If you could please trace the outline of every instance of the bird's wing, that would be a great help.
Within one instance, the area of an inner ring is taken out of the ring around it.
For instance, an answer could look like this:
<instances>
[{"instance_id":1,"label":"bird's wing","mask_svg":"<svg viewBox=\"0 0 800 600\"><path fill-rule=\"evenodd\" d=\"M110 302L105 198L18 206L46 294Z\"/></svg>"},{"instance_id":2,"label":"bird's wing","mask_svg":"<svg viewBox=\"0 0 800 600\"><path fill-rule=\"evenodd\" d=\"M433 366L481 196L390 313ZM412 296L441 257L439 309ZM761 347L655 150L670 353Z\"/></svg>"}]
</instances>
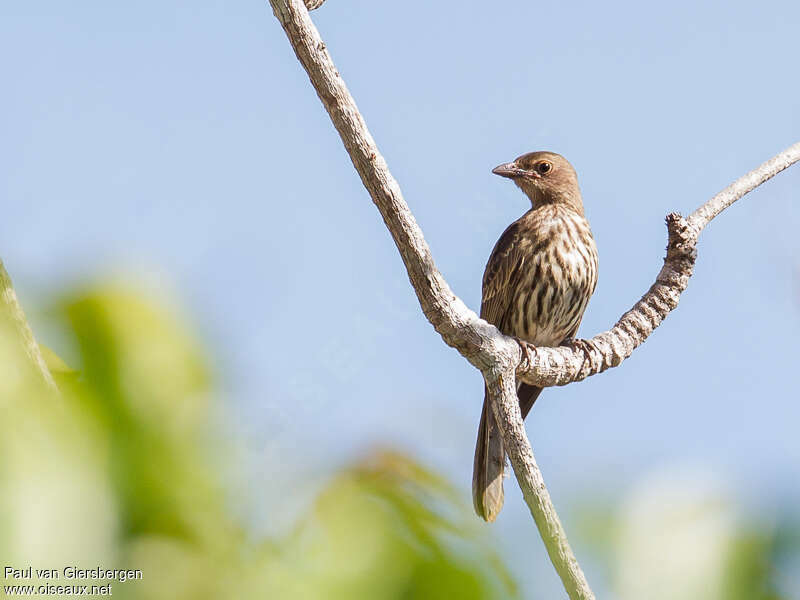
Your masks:
<instances>
[{"instance_id":1,"label":"bird's wing","mask_svg":"<svg viewBox=\"0 0 800 600\"><path fill-rule=\"evenodd\" d=\"M521 219L511 224L500 237L494 248L486 267L483 278L481 312L479 316L498 327L501 331L508 332L512 301L525 269L525 257L520 248L530 241L522 238Z\"/></svg>"}]
</instances>

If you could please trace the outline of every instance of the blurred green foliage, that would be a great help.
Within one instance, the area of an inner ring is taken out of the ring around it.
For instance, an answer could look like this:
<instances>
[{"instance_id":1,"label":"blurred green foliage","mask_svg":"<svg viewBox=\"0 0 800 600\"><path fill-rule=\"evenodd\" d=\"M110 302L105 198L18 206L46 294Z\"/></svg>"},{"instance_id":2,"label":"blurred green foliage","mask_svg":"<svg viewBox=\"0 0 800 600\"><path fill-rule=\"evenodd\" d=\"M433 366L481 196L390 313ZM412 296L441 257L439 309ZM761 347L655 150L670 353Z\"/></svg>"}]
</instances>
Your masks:
<instances>
[{"instance_id":1,"label":"blurred green foliage","mask_svg":"<svg viewBox=\"0 0 800 600\"><path fill-rule=\"evenodd\" d=\"M493 552L481 542L477 522L448 483L403 455L378 449L362 462L335 474L311 508L282 539L253 540L246 523L237 522L227 505L223 474L230 468L237 449L224 446L213 433L223 407L215 395L205 353L177 315L129 291L109 287L86 292L61 301L53 312L74 346L77 363L72 371L51 350L42 351L60 386L60 398L45 390L29 365L12 328L0 324L0 414L5 431L0 440L0 544L4 565L62 569L66 566L142 569L144 579L112 584L114 596L128 598L434 599L438 598L488 599L518 597L513 581ZM4 580L3 585L44 582Z\"/></svg>"},{"instance_id":2,"label":"blurred green foliage","mask_svg":"<svg viewBox=\"0 0 800 600\"><path fill-rule=\"evenodd\" d=\"M485 530L457 491L439 476L399 453L375 448L364 459L333 474L308 511L281 538L256 540L249 526L234 517L225 483L236 466L236 442L219 438L224 403L217 397L207 355L177 314L131 291L109 287L76 294L58 303L53 314L74 349L74 370L47 348L41 349L62 393L57 396L45 389L24 351L11 320L0 318L0 491L0 550L4 566L62 569L66 566L142 569L143 579L112 583L114 597L158 599L276 598L307 599L496 599L521 597L508 571L485 542ZM580 512L575 539L585 555L597 558L607 581L593 583L619 600L787 600L792 597L785 574L799 568L800 527L796 512L769 525L742 514L731 497L713 485L713 476L680 471L656 473L621 501L608 505L595 497ZM3 584L40 584L44 581L4 579Z\"/></svg>"}]
</instances>

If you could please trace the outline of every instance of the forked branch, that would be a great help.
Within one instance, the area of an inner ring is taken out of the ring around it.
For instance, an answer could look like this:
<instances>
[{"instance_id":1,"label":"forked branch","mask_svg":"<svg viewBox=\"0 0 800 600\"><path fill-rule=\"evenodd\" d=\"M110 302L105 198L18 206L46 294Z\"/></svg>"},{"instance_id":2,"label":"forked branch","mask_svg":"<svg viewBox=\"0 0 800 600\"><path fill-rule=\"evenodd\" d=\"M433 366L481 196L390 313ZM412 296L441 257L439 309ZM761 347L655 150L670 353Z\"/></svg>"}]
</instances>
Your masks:
<instances>
[{"instance_id":1,"label":"forked branch","mask_svg":"<svg viewBox=\"0 0 800 600\"><path fill-rule=\"evenodd\" d=\"M618 365L634 351L675 307L692 274L698 235L711 219L742 196L800 159L800 142L794 145L738 180L707 202L686 219L674 213L667 217L669 240L664 264L652 287L611 329L592 338L556 348L538 348L502 334L493 326L482 320L453 293L437 268L419 227L403 198L398 184L389 171L354 101L331 59L301 0L269 0L273 10L340 136L357 172L379 210L398 248L425 316L448 345L454 347L484 375L506 448L522 491L553 563L571 599L587 599L594 597L569 545L542 478L526 435L516 396L515 378L540 386L566 385ZM319 0L305 0L318 6Z\"/></svg>"}]
</instances>

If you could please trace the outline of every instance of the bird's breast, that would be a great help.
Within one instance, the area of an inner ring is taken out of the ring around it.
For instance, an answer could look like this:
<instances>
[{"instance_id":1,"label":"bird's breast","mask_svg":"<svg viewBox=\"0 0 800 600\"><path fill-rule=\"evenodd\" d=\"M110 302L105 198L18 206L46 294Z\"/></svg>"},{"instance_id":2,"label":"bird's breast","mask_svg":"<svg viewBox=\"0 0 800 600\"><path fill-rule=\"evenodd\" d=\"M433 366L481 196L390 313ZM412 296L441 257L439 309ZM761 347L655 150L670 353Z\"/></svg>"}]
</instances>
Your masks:
<instances>
[{"instance_id":1,"label":"bird's breast","mask_svg":"<svg viewBox=\"0 0 800 600\"><path fill-rule=\"evenodd\" d=\"M581 217L571 215L566 219L553 219L538 231L536 238L530 245L531 252L523 253L522 275L513 296L514 307L511 312L510 333L533 344L550 346L559 344L568 336L573 335L581 319L597 281L597 251L587 222Z\"/></svg>"}]
</instances>

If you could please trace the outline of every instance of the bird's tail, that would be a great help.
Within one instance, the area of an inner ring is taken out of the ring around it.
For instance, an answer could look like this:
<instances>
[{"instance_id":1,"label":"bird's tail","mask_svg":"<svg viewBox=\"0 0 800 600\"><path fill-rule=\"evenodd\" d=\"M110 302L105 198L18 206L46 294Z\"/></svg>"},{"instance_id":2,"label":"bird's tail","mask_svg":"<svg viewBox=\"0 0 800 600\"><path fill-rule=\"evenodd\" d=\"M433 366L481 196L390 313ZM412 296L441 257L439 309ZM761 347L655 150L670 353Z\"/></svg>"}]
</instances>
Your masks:
<instances>
[{"instance_id":1,"label":"bird's tail","mask_svg":"<svg viewBox=\"0 0 800 600\"><path fill-rule=\"evenodd\" d=\"M502 436L489 403L488 392L485 388L484 400L475 452L473 478L473 500L476 513L485 520L490 522L494 521L502 508L504 499L503 486L503 478L505 463L505 453L502 440ZM528 413L541 392L543 388L522 384L517 389L523 420Z\"/></svg>"}]
</instances>

